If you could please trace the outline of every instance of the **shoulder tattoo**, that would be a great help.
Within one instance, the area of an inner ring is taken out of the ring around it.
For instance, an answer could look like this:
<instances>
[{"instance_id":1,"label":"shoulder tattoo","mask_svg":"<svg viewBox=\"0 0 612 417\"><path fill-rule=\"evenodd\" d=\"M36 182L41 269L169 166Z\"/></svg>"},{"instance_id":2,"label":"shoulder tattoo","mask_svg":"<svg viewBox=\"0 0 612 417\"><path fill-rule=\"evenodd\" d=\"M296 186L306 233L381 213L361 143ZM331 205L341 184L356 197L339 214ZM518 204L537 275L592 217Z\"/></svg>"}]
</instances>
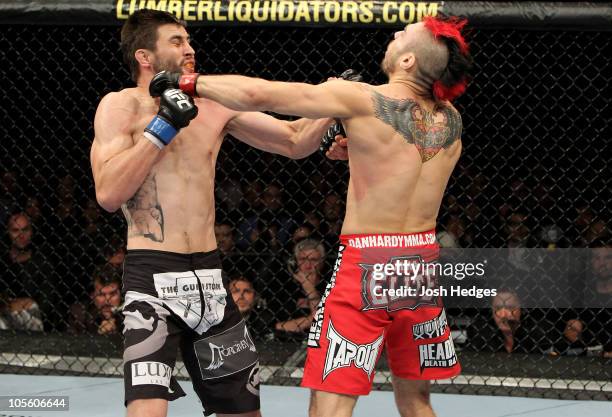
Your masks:
<instances>
[{"instance_id":1,"label":"shoulder tattoo","mask_svg":"<svg viewBox=\"0 0 612 417\"><path fill-rule=\"evenodd\" d=\"M458 111L449 106L442 105L435 108L431 112L422 108L417 102L411 99L394 99L386 97L376 91L372 91L372 97L376 118L389 125L409 143L415 145L419 151L422 161L426 162L431 159L443 148L448 148L456 141L460 139L462 130L462 120Z\"/></svg>"}]
</instances>

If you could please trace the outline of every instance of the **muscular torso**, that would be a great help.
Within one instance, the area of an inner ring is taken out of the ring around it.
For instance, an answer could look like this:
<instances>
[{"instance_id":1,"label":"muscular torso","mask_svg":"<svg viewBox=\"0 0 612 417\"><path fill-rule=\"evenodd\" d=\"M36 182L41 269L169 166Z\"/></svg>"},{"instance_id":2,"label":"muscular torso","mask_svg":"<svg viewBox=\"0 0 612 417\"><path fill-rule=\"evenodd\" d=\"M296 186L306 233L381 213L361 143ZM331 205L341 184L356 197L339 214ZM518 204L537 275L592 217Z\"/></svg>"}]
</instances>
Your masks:
<instances>
[{"instance_id":1,"label":"muscular torso","mask_svg":"<svg viewBox=\"0 0 612 417\"><path fill-rule=\"evenodd\" d=\"M350 176L345 219L342 230L342 234L365 233L406 233L434 229L442 198L449 178L461 152L461 120L457 111L450 104L434 107L434 103L407 96L405 92L395 91L389 84L371 88L370 95L375 115L351 118L344 121L349 139L349 158Z\"/></svg>"},{"instance_id":2,"label":"muscular torso","mask_svg":"<svg viewBox=\"0 0 612 417\"><path fill-rule=\"evenodd\" d=\"M200 113L187 127L181 130L171 143L162 150L155 164L139 189L122 207L128 226L128 249L150 249L184 253L214 250L216 246L214 231L215 212L214 207L214 183L216 159L223 139L223 129L232 115L231 111L209 100L195 99ZM121 94L130 94L137 98L139 103L138 110L134 118L133 141L147 140L141 133L157 112L159 105L159 101L140 93L137 89L126 89Z\"/></svg>"}]
</instances>

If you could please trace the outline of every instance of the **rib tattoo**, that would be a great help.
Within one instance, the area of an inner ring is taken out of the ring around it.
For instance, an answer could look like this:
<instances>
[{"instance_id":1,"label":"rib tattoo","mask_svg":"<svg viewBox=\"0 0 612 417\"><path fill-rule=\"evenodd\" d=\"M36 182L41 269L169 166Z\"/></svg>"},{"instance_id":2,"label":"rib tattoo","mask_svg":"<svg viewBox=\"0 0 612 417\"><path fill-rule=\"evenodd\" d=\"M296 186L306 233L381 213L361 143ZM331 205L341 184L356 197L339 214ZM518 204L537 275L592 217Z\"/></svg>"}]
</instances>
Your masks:
<instances>
[{"instance_id":1,"label":"rib tattoo","mask_svg":"<svg viewBox=\"0 0 612 417\"><path fill-rule=\"evenodd\" d=\"M157 186L155 174L149 174L139 189L133 197L127 201L123 209L128 225L129 237L142 236L157 242L164 242L164 226L163 211L157 196Z\"/></svg>"}]
</instances>

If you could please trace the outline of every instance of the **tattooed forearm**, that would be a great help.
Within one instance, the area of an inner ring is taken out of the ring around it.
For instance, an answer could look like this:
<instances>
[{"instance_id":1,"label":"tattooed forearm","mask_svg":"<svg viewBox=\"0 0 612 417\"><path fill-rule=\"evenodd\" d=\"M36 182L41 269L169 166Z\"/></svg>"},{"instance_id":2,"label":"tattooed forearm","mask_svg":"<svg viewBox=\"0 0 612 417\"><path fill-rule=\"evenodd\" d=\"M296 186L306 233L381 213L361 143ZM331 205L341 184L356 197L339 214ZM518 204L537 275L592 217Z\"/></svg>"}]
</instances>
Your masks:
<instances>
[{"instance_id":1,"label":"tattooed forearm","mask_svg":"<svg viewBox=\"0 0 612 417\"><path fill-rule=\"evenodd\" d=\"M452 107L443 105L435 107L432 112L422 108L416 101L409 99L396 100L386 97L372 90L372 97L376 118L389 125L409 143L415 145L419 151L422 161L426 162L432 158L443 148L447 148L460 138L462 130L462 121L458 112Z\"/></svg>"},{"instance_id":2,"label":"tattooed forearm","mask_svg":"<svg viewBox=\"0 0 612 417\"><path fill-rule=\"evenodd\" d=\"M130 237L135 236L143 236L156 242L164 242L164 226L163 211L157 196L157 187L155 175L151 174L145 180L141 187L131 199L127 201L123 209L128 225L128 232Z\"/></svg>"}]
</instances>

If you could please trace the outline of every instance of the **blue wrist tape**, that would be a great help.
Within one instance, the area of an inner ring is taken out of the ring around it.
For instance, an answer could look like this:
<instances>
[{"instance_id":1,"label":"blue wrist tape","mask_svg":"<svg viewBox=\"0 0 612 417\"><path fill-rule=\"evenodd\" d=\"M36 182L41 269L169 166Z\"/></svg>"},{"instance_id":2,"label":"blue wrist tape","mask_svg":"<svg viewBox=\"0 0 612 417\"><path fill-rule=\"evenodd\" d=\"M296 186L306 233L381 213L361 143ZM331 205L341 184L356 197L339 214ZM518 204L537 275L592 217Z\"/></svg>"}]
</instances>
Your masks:
<instances>
[{"instance_id":1,"label":"blue wrist tape","mask_svg":"<svg viewBox=\"0 0 612 417\"><path fill-rule=\"evenodd\" d=\"M147 131L154 135L166 145L168 145L176 135L178 131L169 123L164 119L156 115L145 129Z\"/></svg>"}]
</instances>

